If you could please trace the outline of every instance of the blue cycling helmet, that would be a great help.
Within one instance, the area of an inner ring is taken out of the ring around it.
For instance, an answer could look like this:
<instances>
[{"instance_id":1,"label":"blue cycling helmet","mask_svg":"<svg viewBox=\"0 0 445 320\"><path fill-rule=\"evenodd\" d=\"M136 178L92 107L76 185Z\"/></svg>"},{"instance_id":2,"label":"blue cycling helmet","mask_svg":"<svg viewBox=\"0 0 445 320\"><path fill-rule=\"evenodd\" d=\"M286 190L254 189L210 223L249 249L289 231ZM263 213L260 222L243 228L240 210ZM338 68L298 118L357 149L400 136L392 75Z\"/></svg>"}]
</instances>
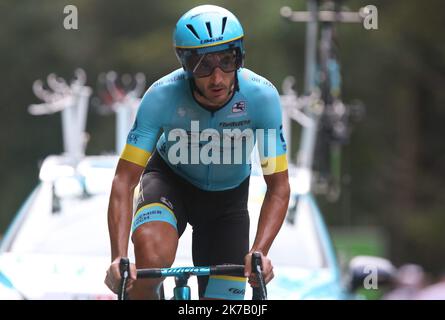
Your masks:
<instances>
[{"instance_id":1,"label":"blue cycling helmet","mask_svg":"<svg viewBox=\"0 0 445 320\"><path fill-rule=\"evenodd\" d=\"M187 59L196 54L200 55L205 53L221 51L231 49L235 49L237 58L237 68L242 67L244 62L244 55L243 40L244 34L243 29L238 19L228 10L218 6L212 5L202 5L194 8L185 13L177 22L174 32L173 41L177 57L183 67L186 71Z\"/></svg>"}]
</instances>

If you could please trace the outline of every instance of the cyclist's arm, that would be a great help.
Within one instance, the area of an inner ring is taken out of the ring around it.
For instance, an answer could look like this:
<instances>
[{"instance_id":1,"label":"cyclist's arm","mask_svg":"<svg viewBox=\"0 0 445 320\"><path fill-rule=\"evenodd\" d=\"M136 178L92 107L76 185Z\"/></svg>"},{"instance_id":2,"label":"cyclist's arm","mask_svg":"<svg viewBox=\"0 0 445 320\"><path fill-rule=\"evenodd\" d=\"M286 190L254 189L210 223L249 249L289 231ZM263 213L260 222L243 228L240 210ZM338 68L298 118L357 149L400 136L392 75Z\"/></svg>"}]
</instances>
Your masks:
<instances>
[{"instance_id":1,"label":"cyclist's arm","mask_svg":"<svg viewBox=\"0 0 445 320\"><path fill-rule=\"evenodd\" d=\"M275 87L271 84L266 82L261 91L257 96L259 99L257 103L257 129L261 129L265 132L258 135L258 149L261 161L261 165L267 186L267 190L261 210L256 237L251 251L260 251L266 256L284 220L287 210L290 193L290 189L288 179L286 149L286 144L282 130L282 121L281 106L279 94Z\"/></svg>"},{"instance_id":2,"label":"cyclist's arm","mask_svg":"<svg viewBox=\"0 0 445 320\"><path fill-rule=\"evenodd\" d=\"M249 278L249 283L254 286L259 286L255 277L251 275L251 256L253 252L260 252L262 256L262 266L265 283L267 283L274 277L273 268L271 261L267 256L270 248L283 223L287 211L290 194L290 188L288 180L288 170L268 175L264 176L267 186L266 194L261 208L257 231L254 242L251 249L245 258L245 276Z\"/></svg>"},{"instance_id":3,"label":"cyclist's arm","mask_svg":"<svg viewBox=\"0 0 445 320\"><path fill-rule=\"evenodd\" d=\"M134 190L138 184L141 175L144 169L144 167L128 161L126 160L120 159L118 163L115 176L113 180L108 211L108 224L111 247L111 255L112 261L119 257L128 257L128 245L130 228L132 220Z\"/></svg>"},{"instance_id":4,"label":"cyclist's arm","mask_svg":"<svg viewBox=\"0 0 445 320\"><path fill-rule=\"evenodd\" d=\"M262 134L258 132L258 149L261 161L261 165L267 186L266 194L261 208L257 231L254 242L248 256L246 256L246 273L250 275L250 267L251 253L257 251L262 253L263 269L266 282L270 281L273 277L271 261L267 257L270 248L283 223L287 211L290 194L290 189L288 178L286 151L286 145L282 129L282 122L280 98L278 93L274 86L268 82L257 95L256 111L256 128L264 130Z\"/></svg>"},{"instance_id":5,"label":"cyclist's arm","mask_svg":"<svg viewBox=\"0 0 445 320\"><path fill-rule=\"evenodd\" d=\"M255 239L252 247L251 252L256 251L263 253L263 255L267 255L272 244L282 225L287 211L290 194L290 188L288 178L288 172L287 170L279 172L269 175L263 175L268 188L262 205Z\"/></svg>"},{"instance_id":6,"label":"cyclist's arm","mask_svg":"<svg viewBox=\"0 0 445 320\"><path fill-rule=\"evenodd\" d=\"M153 88L153 85L146 93L143 98L139 107L133 127L130 131L127 138L127 142L121 154L113 181L109 204L108 217L108 221L111 245L112 261L121 256L126 257L128 248L129 234L131 229L131 225L133 209L133 199L134 191L139 182L142 173L154 149L161 126L164 121L163 116L165 112L162 108L164 104L160 96L162 92Z\"/></svg>"}]
</instances>

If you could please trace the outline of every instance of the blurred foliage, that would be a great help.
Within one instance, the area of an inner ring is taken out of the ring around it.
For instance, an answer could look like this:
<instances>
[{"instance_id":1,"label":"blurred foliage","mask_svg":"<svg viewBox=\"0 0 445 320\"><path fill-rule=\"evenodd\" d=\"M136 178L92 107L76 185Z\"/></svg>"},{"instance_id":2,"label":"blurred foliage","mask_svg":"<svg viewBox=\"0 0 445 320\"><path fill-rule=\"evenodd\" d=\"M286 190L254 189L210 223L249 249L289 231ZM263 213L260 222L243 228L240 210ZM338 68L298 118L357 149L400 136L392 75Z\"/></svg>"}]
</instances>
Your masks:
<instances>
[{"instance_id":1,"label":"blurred foliage","mask_svg":"<svg viewBox=\"0 0 445 320\"><path fill-rule=\"evenodd\" d=\"M369 31L358 25L343 25L338 27L338 39L342 64L344 102L360 99L367 107L366 119L357 125L350 143L344 150L344 166L348 179L339 202L332 204L320 198L329 225L348 226L379 226L386 230L389 240L389 257L397 264L408 261L420 263L432 271L445 270L443 231L445 227L445 201L442 195L445 191L445 146L443 142L445 113L445 46L442 34L445 29L444 2L439 0L421 2L412 0L374 1L349 0L344 2L352 11L371 3L379 9L379 30ZM191 0L183 1L41 0L25 1L1 0L0 5L0 68L1 72L0 111L0 180L0 233L5 230L22 202L37 183L38 164L47 155L62 152L60 115L33 117L27 113L28 105L39 102L30 89L34 80L43 79L52 72L67 79L72 78L74 69L81 67L86 70L90 87L96 90L98 74L112 69L120 73L144 72L149 84L179 66L172 48L172 34L175 22L188 9L204 2ZM280 91L284 76L293 75L297 78L297 91L302 92L304 69L305 25L282 20L279 13L281 6L288 5L295 9L306 9L305 0L262 0L224 1L209 2L226 7L238 16L245 29L246 66L271 80ZM87 126L90 137L87 154L110 152L114 149L114 116L101 116L91 106ZM68 4L77 5L79 12L79 30L64 30L63 25L63 7Z\"/></svg>"}]
</instances>

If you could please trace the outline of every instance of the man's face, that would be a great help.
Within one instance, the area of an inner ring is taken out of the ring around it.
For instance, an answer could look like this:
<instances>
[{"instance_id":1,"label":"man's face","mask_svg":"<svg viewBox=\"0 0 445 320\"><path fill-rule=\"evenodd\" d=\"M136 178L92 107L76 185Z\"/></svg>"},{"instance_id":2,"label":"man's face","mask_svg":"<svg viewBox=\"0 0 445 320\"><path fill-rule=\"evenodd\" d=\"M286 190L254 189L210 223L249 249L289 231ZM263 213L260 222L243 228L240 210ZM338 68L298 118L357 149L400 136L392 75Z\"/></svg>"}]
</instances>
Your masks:
<instances>
[{"instance_id":1,"label":"man's face","mask_svg":"<svg viewBox=\"0 0 445 320\"><path fill-rule=\"evenodd\" d=\"M200 101L213 106L219 106L225 103L230 97L235 82L236 62L236 56L234 50L232 50L215 53L210 53L197 57L195 61L193 61L193 73L196 85L203 94L206 101Z\"/></svg>"},{"instance_id":2,"label":"man's face","mask_svg":"<svg viewBox=\"0 0 445 320\"><path fill-rule=\"evenodd\" d=\"M198 78L195 77L195 81L196 85L202 93L206 99L206 103L212 106L220 106L224 104L228 100L233 89L234 84L235 80L235 72L231 72L227 73L223 71L218 67L213 70L210 76L206 77Z\"/></svg>"}]
</instances>

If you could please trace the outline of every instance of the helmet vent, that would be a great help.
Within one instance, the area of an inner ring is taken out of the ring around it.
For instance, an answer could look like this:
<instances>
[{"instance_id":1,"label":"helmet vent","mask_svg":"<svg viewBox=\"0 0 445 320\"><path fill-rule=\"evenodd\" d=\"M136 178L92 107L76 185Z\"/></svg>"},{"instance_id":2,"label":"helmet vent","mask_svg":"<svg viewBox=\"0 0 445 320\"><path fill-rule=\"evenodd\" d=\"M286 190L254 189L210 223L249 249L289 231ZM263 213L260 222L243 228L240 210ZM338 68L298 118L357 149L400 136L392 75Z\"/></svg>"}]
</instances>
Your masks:
<instances>
[{"instance_id":1,"label":"helmet vent","mask_svg":"<svg viewBox=\"0 0 445 320\"><path fill-rule=\"evenodd\" d=\"M214 37L212 35L211 25L210 22L206 22L206 25L209 36L210 38Z\"/></svg>"},{"instance_id":2,"label":"helmet vent","mask_svg":"<svg viewBox=\"0 0 445 320\"><path fill-rule=\"evenodd\" d=\"M200 38L193 26L194 25L188 24L186 25L187 27L193 34L199 41L200 39Z\"/></svg>"},{"instance_id":3,"label":"helmet vent","mask_svg":"<svg viewBox=\"0 0 445 320\"><path fill-rule=\"evenodd\" d=\"M227 17L224 17L222 20L222 29L221 34L224 34L226 24L227 20Z\"/></svg>"}]
</instances>

